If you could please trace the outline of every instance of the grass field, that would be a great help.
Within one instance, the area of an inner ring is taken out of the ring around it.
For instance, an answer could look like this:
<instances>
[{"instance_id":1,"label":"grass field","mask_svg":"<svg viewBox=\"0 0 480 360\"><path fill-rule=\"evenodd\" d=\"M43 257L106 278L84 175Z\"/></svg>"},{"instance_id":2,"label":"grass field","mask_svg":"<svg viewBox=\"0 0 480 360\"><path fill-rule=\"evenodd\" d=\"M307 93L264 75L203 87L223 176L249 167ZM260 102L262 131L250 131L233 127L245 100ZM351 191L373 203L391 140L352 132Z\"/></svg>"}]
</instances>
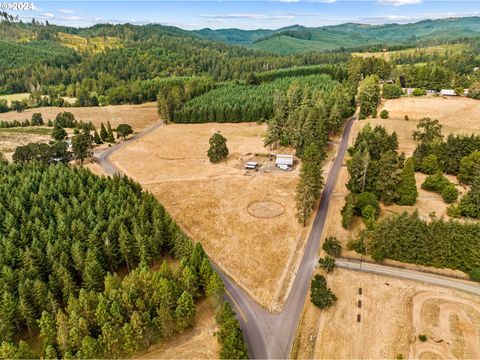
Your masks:
<instances>
[{"instance_id":1,"label":"grass field","mask_svg":"<svg viewBox=\"0 0 480 360\"><path fill-rule=\"evenodd\" d=\"M2 99L6 99L9 107L11 104L11 102L17 100L17 101L21 101L25 99L28 99L30 95L30 93L19 93L17 94L12 94L4 95L0 95L0 100Z\"/></svg>"},{"instance_id":2,"label":"grass field","mask_svg":"<svg viewBox=\"0 0 480 360\"><path fill-rule=\"evenodd\" d=\"M64 33L58 33L58 38L61 44L68 47L72 48L79 52L88 52L95 53L102 52L106 50L120 47L121 45L120 41L114 37L99 37L87 38L76 35Z\"/></svg>"},{"instance_id":3,"label":"grass field","mask_svg":"<svg viewBox=\"0 0 480 360\"><path fill-rule=\"evenodd\" d=\"M333 273L326 276L328 285L334 292L338 299L334 306L326 310L320 310L313 305L308 298L301 319L294 355L299 359L361 359L409 358L424 359L445 359L450 358L469 359L480 358L480 298L461 292L424 285L417 282L390 278L371 274L358 273L336 268ZM427 335L427 342L421 342L418 338L419 335ZM358 294L358 288L362 288L362 295ZM361 321L357 322L358 314ZM361 301L360 308L357 301Z\"/></svg>"},{"instance_id":4,"label":"grass field","mask_svg":"<svg viewBox=\"0 0 480 360\"><path fill-rule=\"evenodd\" d=\"M425 54L432 54L437 53L440 55L444 55L447 51L452 52L459 52L467 47L463 44L441 44L443 45L429 46L431 47L414 48L394 51L374 52L358 52L352 53L353 56L368 57L380 57L389 60L398 56L403 55L413 55L418 52Z\"/></svg>"},{"instance_id":5,"label":"grass field","mask_svg":"<svg viewBox=\"0 0 480 360\"><path fill-rule=\"evenodd\" d=\"M181 125L175 124L164 126L114 154L111 159L123 170L153 193L195 241L200 241L209 255L262 305L274 309L282 305L295 265L298 260L299 249L303 246L305 230L298 225L295 216L294 193L298 175L298 167L292 172L273 171L268 173L262 171L246 173L244 163L253 159L262 163L268 168L274 169L273 161L254 154L269 153L263 146L263 135L267 126L252 124L222 124L208 123L204 124ZM227 139L230 153L226 162L211 164L207 158L208 140L215 131L220 131Z\"/></svg>"},{"instance_id":6,"label":"grass field","mask_svg":"<svg viewBox=\"0 0 480 360\"><path fill-rule=\"evenodd\" d=\"M10 160L11 154L15 150L17 146L25 145L31 142L48 142L51 138L51 128L43 127L27 127L23 128L12 128L0 129L0 151L6 154Z\"/></svg>"},{"instance_id":7,"label":"grass field","mask_svg":"<svg viewBox=\"0 0 480 360\"><path fill-rule=\"evenodd\" d=\"M71 107L67 108L53 107L44 107L24 110L22 113L12 112L4 113L0 114L0 120L8 121L30 119L33 113L41 113L45 122L49 119L54 120L58 113L65 111L72 112L78 121L91 122L99 129L100 123L110 121L112 127L116 127L119 123L127 123L131 125L135 131L140 131L153 124L159 121L159 117L157 113L157 108L155 103L147 103L139 105L122 105L99 107Z\"/></svg>"}]
</instances>

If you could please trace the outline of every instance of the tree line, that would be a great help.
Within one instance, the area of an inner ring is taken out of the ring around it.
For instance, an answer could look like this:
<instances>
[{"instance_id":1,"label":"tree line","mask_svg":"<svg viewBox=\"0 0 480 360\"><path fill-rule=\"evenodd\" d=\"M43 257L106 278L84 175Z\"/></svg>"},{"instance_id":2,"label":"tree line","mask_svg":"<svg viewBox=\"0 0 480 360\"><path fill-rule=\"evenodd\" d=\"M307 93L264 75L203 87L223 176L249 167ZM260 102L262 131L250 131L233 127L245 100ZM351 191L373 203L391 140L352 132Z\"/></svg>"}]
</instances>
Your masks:
<instances>
[{"instance_id":1,"label":"tree line","mask_svg":"<svg viewBox=\"0 0 480 360\"><path fill-rule=\"evenodd\" d=\"M194 245L151 194L142 192L140 185L125 177L104 178L96 176L86 169L33 163L0 165L0 221L3 225L0 229L0 320L1 352L12 358L19 357L25 349L25 344L14 345L12 341L19 333L27 331L32 335L40 334L43 341L43 356L50 358L65 357L124 357L146 347L155 341L167 339L193 325L195 311L194 300L206 294L216 303L218 314L225 314L219 329L226 335L220 338L222 358L249 357L238 324L232 313L226 313L222 300L223 284L214 272L200 244ZM158 271L149 270L147 265L160 261L164 256L172 256L181 263L173 267L164 262ZM130 273L122 280L114 274L124 268Z\"/></svg>"},{"instance_id":2,"label":"tree line","mask_svg":"<svg viewBox=\"0 0 480 360\"><path fill-rule=\"evenodd\" d=\"M372 226L380 211L379 201L389 205L395 203L402 205L414 205L418 194L415 181L414 159L405 159L404 153L398 155L398 141L396 133L389 134L383 126L377 126L373 128L367 123L358 135L353 146L347 150L350 156L346 163L349 175L347 186L351 193L347 196L345 204L341 211L342 215L342 226L347 229L349 228L354 216L361 216L368 226Z\"/></svg>"},{"instance_id":3,"label":"tree line","mask_svg":"<svg viewBox=\"0 0 480 360\"><path fill-rule=\"evenodd\" d=\"M480 248L480 224L472 222L462 223L452 220L446 220L434 218L429 221L421 220L417 213L410 214L406 213L394 215L384 220L378 222L374 228L360 234L359 241L364 242L369 252L376 261L381 261L386 258L416 264L441 268L449 268L463 271L472 275L477 274L480 268L480 259L478 255Z\"/></svg>"}]
</instances>

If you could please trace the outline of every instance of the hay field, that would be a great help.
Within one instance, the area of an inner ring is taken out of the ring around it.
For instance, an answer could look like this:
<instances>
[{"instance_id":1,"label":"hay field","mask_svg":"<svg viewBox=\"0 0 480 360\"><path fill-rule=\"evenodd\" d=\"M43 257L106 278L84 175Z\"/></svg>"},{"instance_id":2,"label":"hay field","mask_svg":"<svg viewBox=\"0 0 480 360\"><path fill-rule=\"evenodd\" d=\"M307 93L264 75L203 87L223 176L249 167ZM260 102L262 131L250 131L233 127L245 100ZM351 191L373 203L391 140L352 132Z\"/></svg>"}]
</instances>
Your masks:
<instances>
[{"instance_id":1,"label":"hay field","mask_svg":"<svg viewBox=\"0 0 480 360\"><path fill-rule=\"evenodd\" d=\"M261 304L271 309L277 309L282 306L300 251L304 244L305 230L296 222L294 196L299 166L291 172L274 171L273 161L261 155L269 151L263 147L263 136L267 126L254 124L209 124L173 124L164 126L113 154L111 159L127 174L134 178L155 195L175 219L195 241L200 241L214 261L232 277ZM208 142L211 135L218 131L225 135L230 153L226 162L211 164L207 158ZM254 158L270 171L245 172L244 163Z\"/></svg>"},{"instance_id":2,"label":"hay field","mask_svg":"<svg viewBox=\"0 0 480 360\"><path fill-rule=\"evenodd\" d=\"M9 121L17 120L22 121L26 119L30 119L33 113L41 113L45 122L50 119L54 120L58 113L66 111L73 113L75 117L78 121L91 122L99 129L101 122L105 123L109 120L113 128L122 123L127 123L132 125L134 131L138 132L159 121L156 104L152 102L138 105L113 105L101 107L43 107L26 110L20 113L11 111L7 113L0 114L0 120Z\"/></svg>"},{"instance_id":3,"label":"hay field","mask_svg":"<svg viewBox=\"0 0 480 360\"><path fill-rule=\"evenodd\" d=\"M358 273L342 269L335 269L332 274L327 275L328 286L333 289L338 299L334 306L326 310L319 310L307 298L296 343L296 358L309 359L329 359L356 358L360 359L409 358L429 359L436 358L457 358L461 359L480 358L480 298L461 292L424 285L417 282L390 278L372 274ZM418 338L419 334L427 336L427 342L421 342ZM362 295L358 293L358 288L362 288ZM356 321L359 314L361 322Z\"/></svg>"},{"instance_id":4,"label":"hay field","mask_svg":"<svg viewBox=\"0 0 480 360\"><path fill-rule=\"evenodd\" d=\"M193 328L178 336L169 341L152 345L148 350L134 356L134 358L141 359L214 359L219 357L219 348L217 340L213 335L218 329L215 319L214 310L209 301L204 299L199 302L196 307L196 315L195 324Z\"/></svg>"}]
</instances>

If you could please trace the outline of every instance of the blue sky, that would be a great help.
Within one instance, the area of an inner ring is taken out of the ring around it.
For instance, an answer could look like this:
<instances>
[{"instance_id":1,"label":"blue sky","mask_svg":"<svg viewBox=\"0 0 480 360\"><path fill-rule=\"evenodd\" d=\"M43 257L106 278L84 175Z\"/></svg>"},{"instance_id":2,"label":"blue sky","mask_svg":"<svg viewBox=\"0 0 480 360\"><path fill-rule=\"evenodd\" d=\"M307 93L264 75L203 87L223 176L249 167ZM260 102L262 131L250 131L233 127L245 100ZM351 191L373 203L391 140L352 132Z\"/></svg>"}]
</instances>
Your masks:
<instances>
[{"instance_id":1,"label":"blue sky","mask_svg":"<svg viewBox=\"0 0 480 360\"><path fill-rule=\"evenodd\" d=\"M325 0L286 0L252 1L229 0L217 1L121 1L34 1L34 10L8 11L27 21L34 17L39 20L61 25L78 26L88 26L98 23L123 23L128 22L136 24L155 23L176 26L186 29L197 29L208 27L215 29L226 28L256 29L261 28L274 29L295 24L310 26L321 26L352 22L375 24L416 22L424 19L480 15L480 0L461 1L405 0L368 0L361 1Z\"/></svg>"}]
</instances>

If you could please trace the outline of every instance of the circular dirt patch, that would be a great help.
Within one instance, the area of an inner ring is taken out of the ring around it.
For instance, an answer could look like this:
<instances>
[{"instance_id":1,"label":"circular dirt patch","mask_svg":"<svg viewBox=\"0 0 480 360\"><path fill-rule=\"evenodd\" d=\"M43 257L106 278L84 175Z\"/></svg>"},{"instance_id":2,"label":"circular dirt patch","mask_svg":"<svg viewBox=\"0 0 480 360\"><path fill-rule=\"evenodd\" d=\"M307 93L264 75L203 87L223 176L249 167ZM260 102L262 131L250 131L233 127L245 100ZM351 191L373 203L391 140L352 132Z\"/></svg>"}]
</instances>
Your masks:
<instances>
[{"instance_id":1,"label":"circular dirt patch","mask_svg":"<svg viewBox=\"0 0 480 360\"><path fill-rule=\"evenodd\" d=\"M283 214L284 210L284 206L279 203L272 201L256 201L251 203L247 207L247 212L252 216L258 218L269 219L277 217Z\"/></svg>"}]
</instances>

